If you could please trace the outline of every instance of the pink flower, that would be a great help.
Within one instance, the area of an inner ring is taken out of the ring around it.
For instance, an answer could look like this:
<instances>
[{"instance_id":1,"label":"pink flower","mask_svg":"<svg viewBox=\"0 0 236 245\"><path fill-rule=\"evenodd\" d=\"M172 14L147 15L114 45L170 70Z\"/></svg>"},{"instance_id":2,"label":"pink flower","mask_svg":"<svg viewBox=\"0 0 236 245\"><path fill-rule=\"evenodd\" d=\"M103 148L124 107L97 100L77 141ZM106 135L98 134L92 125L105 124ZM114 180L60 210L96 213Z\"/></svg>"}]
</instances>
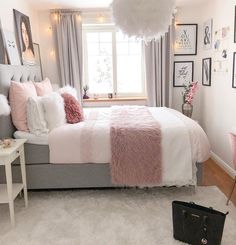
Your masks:
<instances>
[{"instance_id":1,"label":"pink flower","mask_svg":"<svg viewBox=\"0 0 236 245\"><path fill-rule=\"evenodd\" d=\"M184 92L182 93L183 95L184 103L187 103L192 104L194 96L196 93L198 89L198 82L193 82L193 81L187 85L184 86Z\"/></svg>"}]
</instances>

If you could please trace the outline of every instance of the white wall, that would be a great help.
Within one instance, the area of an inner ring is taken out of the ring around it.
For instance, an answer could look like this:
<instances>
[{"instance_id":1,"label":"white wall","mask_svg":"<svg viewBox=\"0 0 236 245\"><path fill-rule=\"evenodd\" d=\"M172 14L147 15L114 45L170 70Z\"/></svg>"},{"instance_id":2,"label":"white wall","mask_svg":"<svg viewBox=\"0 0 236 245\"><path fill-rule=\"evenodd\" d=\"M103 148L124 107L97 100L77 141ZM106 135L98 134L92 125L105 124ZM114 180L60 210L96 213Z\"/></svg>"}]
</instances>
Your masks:
<instances>
[{"instance_id":1,"label":"white wall","mask_svg":"<svg viewBox=\"0 0 236 245\"><path fill-rule=\"evenodd\" d=\"M202 47L203 33L202 29L203 22L213 17L213 32L223 27L230 26L230 36L228 52L229 56L228 61L228 72L222 73L212 71L212 83L211 87L202 86L198 98L195 102L194 106L197 110L194 115L199 119L209 138L212 147L212 151L222 160L226 163L232 166L231 154L228 136L228 133L232 126L236 126L236 108L235 104L236 100L236 89L232 89L232 60L233 54L236 50L236 45L233 40L234 24L234 9L236 4L236 0L205 0L205 2L198 6L191 6L179 9L177 17L177 21L184 23L199 23L198 54L196 57L182 57L177 59L195 60L195 80L201 81L201 66L202 58L212 57L212 62L214 59L214 50L204 51ZM180 89L174 89L174 107L179 109L181 105L180 94Z\"/></svg>"},{"instance_id":2,"label":"white wall","mask_svg":"<svg viewBox=\"0 0 236 245\"><path fill-rule=\"evenodd\" d=\"M31 27L33 39L34 42L38 43L39 41L39 34L38 30L39 30L38 20L38 16L36 11L24 0L2 0L0 6L0 18L2 25L3 29L8 29L6 30L14 31L15 30L14 23L13 9L15 9L21 12L30 17Z\"/></svg>"},{"instance_id":3,"label":"white wall","mask_svg":"<svg viewBox=\"0 0 236 245\"><path fill-rule=\"evenodd\" d=\"M38 12L39 22L39 29L40 37L39 35L40 42L41 58L42 62L43 76L45 77L49 77L52 83L60 84L59 78L59 74L56 57L55 54L55 48L54 41L52 33L49 11L40 11Z\"/></svg>"}]
</instances>

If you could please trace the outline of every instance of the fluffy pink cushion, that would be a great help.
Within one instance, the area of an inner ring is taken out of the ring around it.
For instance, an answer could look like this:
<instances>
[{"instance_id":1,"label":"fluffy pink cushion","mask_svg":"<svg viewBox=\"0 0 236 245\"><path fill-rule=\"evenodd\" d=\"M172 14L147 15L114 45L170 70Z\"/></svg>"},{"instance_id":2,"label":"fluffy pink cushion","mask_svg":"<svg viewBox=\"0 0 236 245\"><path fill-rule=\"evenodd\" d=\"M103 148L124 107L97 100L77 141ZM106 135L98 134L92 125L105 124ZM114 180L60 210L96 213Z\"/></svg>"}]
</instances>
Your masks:
<instances>
[{"instance_id":1,"label":"fluffy pink cushion","mask_svg":"<svg viewBox=\"0 0 236 245\"><path fill-rule=\"evenodd\" d=\"M63 97L64 101L64 106L66 115L67 123L73 124L76 123L80 122L84 120L84 117L83 110L80 104L75 98L75 97L67 93L64 93L60 95Z\"/></svg>"},{"instance_id":2,"label":"fluffy pink cushion","mask_svg":"<svg viewBox=\"0 0 236 245\"><path fill-rule=\"evenodd\" d=\"M44 78L46 79L41 82L34 82L35 89L36 89L38 97L39 96L43 96L49 94L53 92L53 90L50 80L48 78Z\"/></svg>"},{"instance_id":3,"label":"fluffy pink cushion","mask_svg":"<svg viewBox=\"0 0 236 245\"><path fill-rule=\"evenodd\" d=\"M13 123L17 129L17 130L24 131L28 131L27 120L27 115L26 111L27 101L29 97L36 97L37 95L33 82L26 82L22 83L13 81L12 80L9 92L9 98L10 102L12 119Z\"/></svg>"}]
</instances>

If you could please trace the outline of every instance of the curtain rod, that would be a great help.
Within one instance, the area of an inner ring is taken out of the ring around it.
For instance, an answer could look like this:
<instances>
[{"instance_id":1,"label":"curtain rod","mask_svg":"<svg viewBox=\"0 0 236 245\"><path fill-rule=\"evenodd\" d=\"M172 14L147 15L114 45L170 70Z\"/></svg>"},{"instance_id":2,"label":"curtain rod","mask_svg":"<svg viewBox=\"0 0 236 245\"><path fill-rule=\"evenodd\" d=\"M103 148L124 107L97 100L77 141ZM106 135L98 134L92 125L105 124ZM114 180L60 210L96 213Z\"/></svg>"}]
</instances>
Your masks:
<instances>
[{"instance_id":1,"label":"curtain rod","mask_svg":"<svg viewBox=\"0 0 236 245\"><path fill-rule=\"evenodd\" d=\"M72 12L81 12L85 13L100 12L102 11L106 12L110 12L110 8L80 8L74 9L76 8L70 9L71 8L67 8L63 9L50 9L51 14L52 13L56 13L65 12L63 13Z\"/></svg>"}]
</instances>

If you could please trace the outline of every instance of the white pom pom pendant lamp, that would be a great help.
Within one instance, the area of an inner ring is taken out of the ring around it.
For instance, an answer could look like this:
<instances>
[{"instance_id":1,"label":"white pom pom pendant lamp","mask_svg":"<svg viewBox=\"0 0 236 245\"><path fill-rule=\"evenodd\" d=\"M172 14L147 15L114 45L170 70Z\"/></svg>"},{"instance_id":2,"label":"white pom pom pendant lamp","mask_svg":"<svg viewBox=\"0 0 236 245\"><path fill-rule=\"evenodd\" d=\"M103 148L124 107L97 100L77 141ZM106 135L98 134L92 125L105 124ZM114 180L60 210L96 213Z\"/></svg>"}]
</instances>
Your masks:
<instances>
[{"instance_id":1,"label":"white pom pom pendant lamp","mask_svg":"<svg viewBox=\"0 0 236 245\"><path fill-rule=\"evenodd\" d=\"M122 32L130 37L135 37L142 40L149 41L153 39L157 39L161 36L168 31L168 28L171 23L173 18L173 14L175 10L175 0L113 0L111 6L115 23L117 27L121 29Z\"/></svg>"}]
</instances>

